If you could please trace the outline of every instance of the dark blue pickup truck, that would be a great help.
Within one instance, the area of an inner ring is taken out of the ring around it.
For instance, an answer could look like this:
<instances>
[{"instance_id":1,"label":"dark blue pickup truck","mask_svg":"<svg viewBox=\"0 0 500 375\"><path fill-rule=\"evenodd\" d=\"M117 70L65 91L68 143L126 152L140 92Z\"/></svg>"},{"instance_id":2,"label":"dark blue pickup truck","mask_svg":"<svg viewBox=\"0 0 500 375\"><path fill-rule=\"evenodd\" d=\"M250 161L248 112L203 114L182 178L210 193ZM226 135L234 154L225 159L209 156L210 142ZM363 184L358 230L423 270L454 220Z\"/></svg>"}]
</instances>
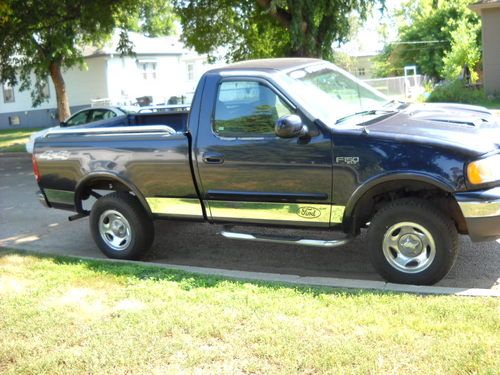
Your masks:
<instances>
[{"instance_id":1,"label":"dark blue pickup truck","mask_svg":"<svg viewBox=\"0 0 500 375\"><path fill-rule=\"evenodd\" d=\"M46 206L74 211L73 219L90 215L90 229L99 248L110 258L137 259L151 246L154 236L153 219L198 220L227 225L221 233L226 238L312 246L335 247L346 243L367 227L367 250L376 269L387 280L401 283L432 284L446 276L457 256L458 234L467 234L475 241L500 239L500 127L490 111L480 107L445 104L410 104L393 101L330 63L313 59L274 59L243 62L207 72L200 80L189 112L134 114L95 125L54 131L36 141L33 157L35 175L40 188L39 197ZM309 229L344 232L339 239L320 239L284 236L282 228ZM259 226L273 227L275 234L259 234ZM84 209L84 201L92 197L97 199L90 209ZM234 225L248 229L235 232Z\"/></svg>"}]
</instances>

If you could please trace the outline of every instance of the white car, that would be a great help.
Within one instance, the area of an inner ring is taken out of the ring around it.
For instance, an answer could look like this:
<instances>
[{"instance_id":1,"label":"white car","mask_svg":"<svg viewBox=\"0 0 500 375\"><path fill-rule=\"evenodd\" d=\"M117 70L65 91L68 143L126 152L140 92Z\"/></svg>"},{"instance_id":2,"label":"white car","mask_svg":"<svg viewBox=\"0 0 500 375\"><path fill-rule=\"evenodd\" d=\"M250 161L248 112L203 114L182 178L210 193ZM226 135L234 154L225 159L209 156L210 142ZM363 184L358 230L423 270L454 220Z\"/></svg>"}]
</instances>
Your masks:
<instances>
[{"instance_id":1,"label":"white car","mask_svg":"<svg viewBox=\"0 0 500 375\"><path fill-rule=\"evenodd\" d=\"M68 127L90 123L97 121L108 119L119 116L122 116L131 113L136 112L136 108L110 107L92 107L90 108L86 108L77 112L63 122L58 126L47 128L32 134L26 144L26 150L29 154L33 152L34 143L36 139L43 136L51 130L58 129L62 127Z\"/></svg>"}]
</instances>

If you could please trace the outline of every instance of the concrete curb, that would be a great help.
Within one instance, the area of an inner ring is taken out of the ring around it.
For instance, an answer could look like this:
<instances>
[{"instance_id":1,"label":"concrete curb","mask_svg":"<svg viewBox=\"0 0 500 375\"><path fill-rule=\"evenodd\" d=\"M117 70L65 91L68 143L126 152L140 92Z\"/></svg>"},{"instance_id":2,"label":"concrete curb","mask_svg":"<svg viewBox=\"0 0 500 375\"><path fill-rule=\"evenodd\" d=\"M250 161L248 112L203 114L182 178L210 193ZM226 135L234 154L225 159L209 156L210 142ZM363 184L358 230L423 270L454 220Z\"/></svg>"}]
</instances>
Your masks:
<instances>
[{"instance_id":1,"label":"concrete curb","mask_svg":"<svg viewBox=\"0 0 500 375\"><path fill-rule=\"evenodd\" d=\"M169 264L152 263L136 262L142 265L152 265L168 269L177 270L198 274L227 277L227 278L245 281L261 281L283 283L304 286L327 287L345 289L372 290L390 292L399 292L417 294L446 295L469 296L494 297L500 297L500 291L496 290L473 288L460 288L396 284L380 281L323 277L301 276L297 275L254 272L233 270L188 266Z\"/></svg>"},{"instance_id":2,"label":"concrete curb","mask_svg":"<svg viewBox=\"0 0 500 375\"><path fill-rule=\"evenodd\" d=\"M152 266L172 270L182 271L195 274L221 277L241 281L262 281L276 283L282 283L300 286L327 287L332 288L362 290L367 290L428 295L448 295L478 297L500 297L500 290L485 289L477 288L464 288L397 284L380 281L323 277L301 276L297 275L256 272L222 269L150 262L133 261L79 256L63 255L66 257L75 259L94 260L115 263L135 264L143 266ZM18 251L29 254L51 256L55 256L53 254L14 249Z\"/></svg>"},{"instance_id":3,"label":"concrete curb","mask_svg":"<svg viewBox=\"0 0 500 375\"><path fill-rule=\"evenodd\" d=\"M0 159L1 157L24 158L31 158L31 154L26 152L0 152Z\"/></svg>"}]
</instances>

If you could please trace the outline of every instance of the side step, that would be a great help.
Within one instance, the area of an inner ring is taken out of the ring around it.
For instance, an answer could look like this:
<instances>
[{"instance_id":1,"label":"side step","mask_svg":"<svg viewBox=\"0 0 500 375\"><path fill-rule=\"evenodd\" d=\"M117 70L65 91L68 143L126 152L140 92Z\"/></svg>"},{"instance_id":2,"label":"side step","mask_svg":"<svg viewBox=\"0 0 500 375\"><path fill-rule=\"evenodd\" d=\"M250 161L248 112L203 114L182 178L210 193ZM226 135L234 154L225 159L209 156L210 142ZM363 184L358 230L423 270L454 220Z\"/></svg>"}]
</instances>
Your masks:
<instances>
[{"instance_id":1,"label":"side step","mask_svg":"<svg viewBox=\"0 0 500 375\"><path fill-rule=\"evenodd\" d=\"M226 238L240 240L245 240L263 242L286 244L294 245L309 246L331 248L341 246L348 244L351 240L349 237L337 240L318 240L314 239L292 238L283 237L267 235L261 235L242 233L234 232L223 230L219 234Z\"/></svg>"}]
</instances>

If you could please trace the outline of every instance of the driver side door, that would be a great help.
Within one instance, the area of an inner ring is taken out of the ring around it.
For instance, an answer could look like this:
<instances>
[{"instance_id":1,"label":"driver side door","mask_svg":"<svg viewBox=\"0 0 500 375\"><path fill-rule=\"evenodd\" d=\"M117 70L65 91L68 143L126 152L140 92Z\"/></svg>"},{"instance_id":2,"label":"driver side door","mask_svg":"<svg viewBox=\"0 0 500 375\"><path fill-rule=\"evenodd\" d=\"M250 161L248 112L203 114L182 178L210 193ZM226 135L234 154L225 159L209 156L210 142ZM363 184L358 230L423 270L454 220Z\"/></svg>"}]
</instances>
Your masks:
<instances>
[{"instance_id":1,"label":"driver side door","mask_svg":"<svg viewBox=\"0 0 500 375\"><path fill-rule=\"evenodd\" d=\"M211 220L217 223L237 222L258 223L293 226L315 226L326 227L331 224L332 160L332 150L331 137L305 118L271 83L261 79L245 78L226 78L219 82L211 116L199 125L195 154L201 183L201 193ZM299 114L310 128L311 137L306 139L276 137L274 129L277 118L294 113Z\"/></svg>"}]
</instances>

